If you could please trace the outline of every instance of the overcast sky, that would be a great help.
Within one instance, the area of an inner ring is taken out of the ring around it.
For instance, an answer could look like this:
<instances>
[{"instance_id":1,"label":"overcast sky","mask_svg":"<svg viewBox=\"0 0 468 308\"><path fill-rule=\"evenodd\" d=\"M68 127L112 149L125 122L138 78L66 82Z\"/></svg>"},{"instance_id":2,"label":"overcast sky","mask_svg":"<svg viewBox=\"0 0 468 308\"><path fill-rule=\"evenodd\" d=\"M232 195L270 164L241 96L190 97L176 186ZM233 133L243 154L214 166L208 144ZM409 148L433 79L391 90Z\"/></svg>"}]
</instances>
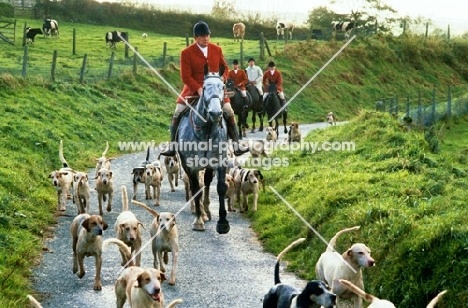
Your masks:
<instances>
[{"instance_id":1,"label":"overcast sky","mask_svg":"<svg viewBox=\"0 0 468 308\"><path fill-rule=\"evenodd\" d=\"M451 33L457 35L468 31L467 4L468 0L383 0L383 2L391 6L397 10L402 17L408 15L412 17L422 16L430 19L441 29L446 30L449 24L451 28ZM355 5L362 0L338 0L342 4L331 6L329 0L310 0L306 2L301 0L232 0L237 11L245 14L258 12L265 16L267 15L290 20L300 24L306 21L308 12L319 6L327 6L338 13L349 13L352 8L358 9ZM139 3L147 3L164 8L171 8L183 11L189 11L193 13L209 13L215 1L210 0L135 0Z\"/></svg>"}]
</instances>

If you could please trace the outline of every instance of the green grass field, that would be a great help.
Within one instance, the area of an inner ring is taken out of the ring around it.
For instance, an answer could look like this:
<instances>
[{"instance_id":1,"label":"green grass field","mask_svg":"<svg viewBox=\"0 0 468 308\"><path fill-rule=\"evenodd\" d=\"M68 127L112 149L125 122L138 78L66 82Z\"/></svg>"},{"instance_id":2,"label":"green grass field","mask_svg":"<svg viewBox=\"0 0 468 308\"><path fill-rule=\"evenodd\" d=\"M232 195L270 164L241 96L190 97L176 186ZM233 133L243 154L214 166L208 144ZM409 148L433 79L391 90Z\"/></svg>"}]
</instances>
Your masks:
<instances>
[{"instance_id":1,"label":"green grass field","mask_svg":"<svg viewBox=\"0 0 468 308\"><path fill-rule=\"evenodd\" d=\"M397 38L379 35L354 42L323 71L289 106L289 120L304 123L322 121L330 109L349 124L311 133L307 141L355 141L356 151L310 153L306 151L275 153L277 157L288 158L289 167L265 171L267 183L276 189L327 239L344 227L360 225L361 230L340 239L338 249L342 251L355 241L363 241L372 248L378 266L365 270L366 290L380 297L391 299L400 307L424 307L429 299L443 289L449 290L438 307L457 307L468 301L468 294L464 287L467 280L466 192L468 120L461 117L436 125L435 134L440 150L438 154L431 153L424 131L415 126L407 127L386 114L371 112L378 98L422 91L426 101L436 87L439 99L445 97L447 86L452 85L460 95L468 88L463 69L468 49L466 41L454 41L451 45L435 38L424 41L416 37ZM32 291L28 278L35 263L39 262L43 242L55 220L56 195L46 176L59 167L58 144L63 139L65 158L77 170L94 167L94 159L102 153L106 141L110 141L109 157L124 154L117 146L119 141L167 141L169 121L174 108L175 94L148 68L140 64L137 75L127 70L108 80L77 82L79 70L86 52L90 69L106 71L111 52L105 45L104 33L115 28L61 22L60 39L37 38L34 46L29 47L28 79L4 72L13 69L21 71L23 49L18 41L15 47L0 43L0 91L2 120L0 126L0 307L24 307L26 294ZM272 191L261 194L258 213L247 215L267 250L276 253L296 238L306 235L308 242L287 255L285 259L291 261L289 269L308 279L314 278L314 265L324 246ZM262 68L273 59L284 75L286 96L291 97L320 69L341 46L341 42L294 41L289 44L271 43L272 56L257 62ZM165 36L147 31L150 37L143 42L140 30L124 29L130 31L130 40L144 57L150 59L160 57L164 42L168 43L168 53L176 57L185 45L185 38ZM58 50L59 68L74 77L69 81L51 82L49 77L53 50ZM176 62L157 70L176 90L182 87ZM230 39L213 37L212 41L222 46L228 61L239 57L239 46ZM258 56L258 41L245 41L244 57ZM131 65L132 60L123 58L123 44L119 43L116 53L116 62ZM72 56L71 35L76 27L78 36L77 54ZM40 28L41 21L19 20L19 33L25 23Z\"/></svg>"}]
</instances>

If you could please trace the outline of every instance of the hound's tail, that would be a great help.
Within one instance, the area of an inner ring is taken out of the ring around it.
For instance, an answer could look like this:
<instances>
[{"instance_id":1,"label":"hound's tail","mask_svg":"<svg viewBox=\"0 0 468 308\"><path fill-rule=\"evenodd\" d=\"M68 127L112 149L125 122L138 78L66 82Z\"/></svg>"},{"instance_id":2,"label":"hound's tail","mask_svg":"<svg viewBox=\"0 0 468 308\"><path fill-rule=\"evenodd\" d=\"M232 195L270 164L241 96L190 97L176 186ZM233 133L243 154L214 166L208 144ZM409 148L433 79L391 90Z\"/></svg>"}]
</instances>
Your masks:
<instances>
[{"instance_id":1,"label":"hound's tail","mask_svg":"<svg viewBox=\"0 0 468 308\"><path fill-rule=\"evenodd\" d=\"M177 299L175 300L174 300L168 304L169 305L165 308L172 308L176 306L176 305L181 303L184 301L181 299Z\"/></svg>"},{"instance_id":2,"label":"hound's tail","mask_svg":"<svg viewBox=\"0 0 468 308\"><path fill-rule=\"evenodd\" d=\"M145 209L149 212L155 217L158 217L159 215L160 214L156 211L150 208L143 203L133 200L132 199L131 203L136 205Z\"/></svg>"},{"instance_id":3,"label":"hound's tail","mask_svg":"<svg viewBox=\"0 0 468 308\"><path fill-rule=\"evenodd\" d=\"M128 201L128 197L127 193L126 186L123 185L122 188L122 211L127 211L129 210Z\"/></svg>"},{"instance_id":4,"label":"hound's tail","mask_svg":"<svg viewBox=\"0 0 468 308\"><path fill-rule=\"evenodd\" d=\"M434 308L437 303L442 296L443 295L448 291L446 290L445 290L441 292L433 299L431 301L427 306L426 308Z\"/></svg>"},{"instance_id":5,"label":"hound's tail","mask_svg":"<svg viewBox=\"0 0 468 308\"><path fill-rule=\"evenodd\" d=\"M63 155L63 144L62 140L60 140L59 153L59 157L62 163L64 168L70 167L69 166Z\"/></svg>"},{"instance_id":6,"label":"hound's tail","mask_svg":"<svg viewBox=\"0 0 468 308\"><path fill-rule=\"evenodd\" d=\"M43 307L33 296L29 295L27 295L28 298L31 304L34 308L43 308Z\"/></svg>"},{"instance_id":7,"label":"hound's tail","mask_svg":"<svg viewBox=\"0 0 468 308\"><path fill-rule=\"evenodd\" d=\"M106 155L109 148L109 144L107 140L106 143L106 147L103 153L102 154L103 157L105 157L105 155Z\"/></svg>"},{"instance_id":8,"label":"hound's tail","mask_svg":"<svg viewBox=\"0 0 468 308\"><path fill-rule=\"evenodd\" d=\"M148 146L147 150L146 161L149 162L150 152L150 146Z\"/></svg>"},{"instance_id":9,"label":"hound's tail","mask_svg":"<svg viewBox=\"0 0 468 308\"><path fill-rule=\"evenodd\" d=\"M333 251L335 245L338 238L338 237L347 232L358 230L361 227L359 226L355 226L355 227L344 229L336 233L334 237L332 238L328 244L327 249L326 251L329 252L329 251Z\"/></svg>"},{"instance_id":10,"label":"hound's tail","mask_svg":"<svg viewBox=\"0 0 468 308\"><path fill-rule=\"evenodd\" d=\"M116 238L111 238L104 241L103 241L102 245L102 249L104 250L108 248L109 244L116 244L119 248L120 251L125 257L122 264L126 264L132 259L132 255L130 247L128 246L122 241ZM133 266L135 262L131 261L128 265L129 266Z\"/></svg>"},{"instance_id":11,"label":"hound's tail","mask_svg":"<svg viewBox=\"0 0 468 308\"><path fill-rule=\"evenodd\" d=\"M275 266L275 271L274 275L275 285L281 283L279 275L279 272L280 262L284 255L290 250L294 247L301 243L305 241L305 238L300 238L293 242L281 252L280 253L277 257L277 262Z\"/></svg>"},{"instance_id":12,"label":"hound's tail","mask_svg":"<svg viewBox=\"0 0 468 308\"><path fill-rule=\"evenodd\" d=\"M379 299L375 297L369 294L368 294L364 291L350 282L350 281L342 279L339 279L339 282L347 287L353 292L366 301L371 303L375 300L377 300Z\"/></svg>"}]
</instances>

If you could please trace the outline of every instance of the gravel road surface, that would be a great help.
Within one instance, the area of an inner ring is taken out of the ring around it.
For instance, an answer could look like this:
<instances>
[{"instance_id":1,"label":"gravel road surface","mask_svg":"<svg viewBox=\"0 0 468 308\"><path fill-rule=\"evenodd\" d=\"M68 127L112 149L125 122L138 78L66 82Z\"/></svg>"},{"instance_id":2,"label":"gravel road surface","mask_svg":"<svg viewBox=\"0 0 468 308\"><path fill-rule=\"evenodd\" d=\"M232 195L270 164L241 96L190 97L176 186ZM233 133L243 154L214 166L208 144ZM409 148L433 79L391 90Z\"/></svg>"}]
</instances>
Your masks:
<instances>
[{"instance_id":1,"label":"gravel road surface","mask_svg":"<svg viewBox=\"0 0 468 308\"><path fill-rule=\"evenodd\" d=\"M214 230L218 219L218 205L215 185L217 181L215 177L211 190L211 211L214 219L205 223L205 232L197 232L190 230L193 218L188 205L177 218L180 248L178 267L175 286L169 286L166 280L162 286L166 304L177 298L181 298L185 301L176 307L225 308L243 308L262 307L263 296L273 285L273 274L275 262L275 256L264 251L250 226L250 221L237 212L227 214L232 229L228 234L220 235ZM112 245L103 253L102 272L102 291L93 291L95 268L93 257L85 258L86 275L80 280L72 271L72 251L69 227L76 214L76 207L69 199L65 213L59 218L54 230L54 236L44 243L51 252L44 252L42 261L33 271L33 286L41 298L43 307L67 308L78 307L107 308L116 306L114 290L114 285L120 270L121 257L116 246ZM125 184L130 199L132 195L132 169L145 159L145 151L121 156L112 162L112 167L115 193L112 212L104 212L104 220L110 225L103 235L103 239L115 237L114 224L122 206L121 197L121 186ZM181 180L175 192L170 192L168 180L164 178L161 191L161 206L155 210L176 213L185 203L185 192ZM145 210L132 204L128 205L147 229L143 231L143 245L150 239L149 228L153 217ZM88 172L92 189L90 214L98 214L97 203L97 195L94 189L94 168ZM150 245L142 252L141 267L151 267L154 262ZM282 270L281 277L283 282L292 283L301 289L306 283ZM311 129L327 127L327 122L300 126L303 136ZM152 206L153 200L144 201L144 186L140 183L137 196L137 200ZM265 132L248 133L248 139L264 139ZM157 158L157 151L151 153L150 160ZM171 257L167 269L169 275L171 270ZM280 127L280 139L286 138ZM268 179L268 172L263 173ZM283 243L285 247L290 243ZM69 162L72 167L74 162ZM98 148L96 154L100 153Z\"/></svg>"}]
</instances>

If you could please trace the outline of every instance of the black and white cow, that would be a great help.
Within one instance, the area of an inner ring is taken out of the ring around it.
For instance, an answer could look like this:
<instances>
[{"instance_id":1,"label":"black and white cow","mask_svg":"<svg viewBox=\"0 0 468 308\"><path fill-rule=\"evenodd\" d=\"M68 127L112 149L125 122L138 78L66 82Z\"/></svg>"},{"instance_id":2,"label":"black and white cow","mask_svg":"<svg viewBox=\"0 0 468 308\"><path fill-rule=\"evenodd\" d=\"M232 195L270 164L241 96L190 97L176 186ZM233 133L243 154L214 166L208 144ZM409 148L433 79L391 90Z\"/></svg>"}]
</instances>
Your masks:
<instances>
[{"instance_id":1,"label":"black and white cow","mask_svg":"<svg viewBox=\"0 0 468 308\"><path fill-rule=\"evenodd\" d=\"M40 28L35 28L27 27L25 32L26 36L26 43L28 44L32 44L34 43L34 39L36 35L43 34L43 33Z\"/></svg>"},{"instance_id":2,"label":"black and white cow","mask_svg":"<svg viewBox=\"0 0 468 308\"><path fill-rule=\"evenodd\" d=\"M289 37L292 41L292 36L294 28L294 24L291 22L282 22L278 21L276 26L277 34L277 39L279 39L281 37L285 38L284 34L286 29L289 33Z\"/></svg>"},{"instance_id":3,"label":"black and white cow","mask_svg":"<svg viewBox=\"0 0 468 308\"><path fill-rule=\"evenodd\" d=\"M117 42L121 42L122 40L119 36L119 34L126 40L128 41L128 33L126 32L113 31L111 32L107 32L105 36L106 44L106 46L108 46L115 49Z\"/></svg>"},{"instance_id":4,"label":"black and white cow","mask_svg":"<svg viewBox=\"0 0 468 308\"><path fill-rule=\"evenodd\" d=\"M44 20L43 27L42 29L44 33L44 37L48 36L57 37L58 39L59 35L58 21L57 23L57 21L53 19L48 18Z\"/></svg>"},{"instance_id":5,"label":"black and white cow","mask_svg":"<svg viewBox=\"0 0 468 308\"><path fill-rule=\"evenodd\" d=\"M336 32L344 32L345 34L345 41L347 41L348 40L352 30L355 27L355 23L353 22L342 22L332 21L331 23L332 27L333 35L336 35Z\"/></svg>"}]
</instances>

